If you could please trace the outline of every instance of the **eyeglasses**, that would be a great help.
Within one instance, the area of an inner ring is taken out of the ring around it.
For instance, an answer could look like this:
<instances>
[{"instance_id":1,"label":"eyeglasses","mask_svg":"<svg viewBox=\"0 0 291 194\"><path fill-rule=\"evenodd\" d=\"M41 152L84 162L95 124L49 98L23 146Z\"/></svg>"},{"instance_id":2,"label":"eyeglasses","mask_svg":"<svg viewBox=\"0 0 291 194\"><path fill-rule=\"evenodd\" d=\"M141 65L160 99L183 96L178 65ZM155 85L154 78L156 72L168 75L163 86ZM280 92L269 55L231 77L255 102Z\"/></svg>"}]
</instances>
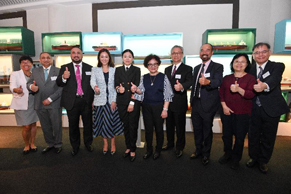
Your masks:
<instances>
[{"instance_id":1,"label":"eyeglasses","mask_svg":"<svg viewBox=\"0 0 291 194\"><path fill-rule=\"evenodd\" d=\"M270 51L268 50L264 50L262 51L257 51L253 53L255 55L266 54Z\"/></svg>"},{"instance_id":2,"label":"eyeglasses","mask_svg":"<svg viewBox=\"0 0 291 194\"><path fill-rule=\"evenodd\" d=\"M148 67L157 67L158 65L158 63L154 63L152 64L148 64Z\"/></svg>"},{"instance_id":3,"label":"eyeglasses","mask_svg":"<svg viewBox=\"0 0 291 194\"><path fill-rule=\"evenodd\" d=\"M181 55L183 53L181 52L175 52L171 53L171 55Z\"/></svg>"}]
</instances>

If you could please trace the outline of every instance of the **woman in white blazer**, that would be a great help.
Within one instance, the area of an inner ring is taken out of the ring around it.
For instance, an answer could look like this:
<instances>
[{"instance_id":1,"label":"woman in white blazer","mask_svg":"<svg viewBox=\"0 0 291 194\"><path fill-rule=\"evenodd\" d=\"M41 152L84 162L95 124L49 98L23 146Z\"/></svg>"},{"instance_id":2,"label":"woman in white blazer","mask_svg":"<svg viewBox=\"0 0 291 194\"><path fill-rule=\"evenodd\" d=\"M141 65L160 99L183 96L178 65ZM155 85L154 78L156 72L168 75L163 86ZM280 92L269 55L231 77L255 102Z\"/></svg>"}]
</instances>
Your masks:
<instances>
[{"instance_id":1,"label":"woman in white blazer","mask_svg":"<svg viewBox=\"0 0 291 194\"><path fill-rule=\"evenodd\" d=\"M37 148L34 143L36 134L36 122L38 119L36 112L34 109L34 98L33 94L28 91L26 87L26 84L31 74L31 69L33 61L32 61L31 57L27 56L22 56L19 60L21 70L12 72L10 79L10 89L13 94L12 102L9 108L14 109L17 125L23 126L22 134L25 145L23 152L24 155L28 154L30 150L31 151L36 152Z\"/></svg>"},{"instance_id":2,"label":"woman in white blazer","mask_svg":"<svg viewBox=\"0 0 291 194\"><path fill-rule=\"evenodd\" d=\"M108 148L108 144L107 139L110 138L111 140L111 156L116 152L115 141L115 136L123 134L123 126L120 120L116 104L116 93L114 85L114 78L115 70L113 61L111 55L107 49L101 49L98 54L98 62L97 67L92 67L91 79L90 83L92 88L95 92L93 104L94 105L93 116L93 137L102 136L104 144L103 147L103 154L106 155Z\"/></svg>"}]
</instances>

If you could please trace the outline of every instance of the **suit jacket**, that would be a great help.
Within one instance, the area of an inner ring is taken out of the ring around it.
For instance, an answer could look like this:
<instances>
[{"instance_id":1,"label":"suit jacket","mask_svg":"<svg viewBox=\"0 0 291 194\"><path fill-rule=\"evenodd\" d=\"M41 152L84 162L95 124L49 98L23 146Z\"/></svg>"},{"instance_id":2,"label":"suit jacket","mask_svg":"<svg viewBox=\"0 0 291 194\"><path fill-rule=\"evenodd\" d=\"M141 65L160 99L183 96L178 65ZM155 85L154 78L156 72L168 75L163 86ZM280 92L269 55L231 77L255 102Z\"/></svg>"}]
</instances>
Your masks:
<instances>
[{"instance_id":1,"label":"suit jacket","mask_svg":"<svg viewBox=\"0 0 291 194\"><path fill-rule=\"evenodd\" d=\"M96 85L99 87L100 91L99 95L95 93L94 98L94 103L93 101L94 106L102 106L106 104L107 100L107 90L106 92L107 86L105 80L104 74L102 68L103 67L94 67L93 69L92 67L92 72L91 79L90 83L93 90ZM114 80L115 68L113 67L109 67L109 71L108 88L109 95L108 96L108 101L110 105L112 102L116 102L116 93L114 85Z\"/></svg>"},{"instance_id":2,"label":"suit jacket","mask_svg":"<svg viewBox=\"0 0 291 194\"><path fill-rule=\"evenodd\" d=\"M282 63L278 63L270 61L268 61L263 71L263 73L260 80L263 82L267 83L271 91L267 92L263 91L255 94L258 96L263 109L270 117L277 117L285 113L289 112L289 109L282 95L281 88L281 82L283 71L284 73L285 65ZM257 70L256 65L253 65L250 71L250 74L254 75L257 79ZM256 99L255 97L252 102L255 103Z\"/></svg>"},{"instance_id":3,"label":"suit jacket","mask_svg":"<svg viewBox=\"0 0 291 194\"><path fill-rule=\"evenodd\" d=\"M138 86L140 82L141 73L140 68L132 65L131 66L128 71L128 72L125 71L125 67L123 66L117 67L115 73L115 87L120 86L121 83L124 88L125 88L125 92L121 94L122 93L117 93L117 104L122 105L128 105L131 100L131 94L132 96L131 87L131 82L136 85Z\"/></svg>"},{"instance_id":4,"label":"suit jacket","mask_svg":"<svg viewBox=\"0 0 291 194\"><path fill-rule=\"evenodd\" d=\"M10 89L13 95L12 101L10 107L11 109L20 110L27 110L28 108L28 100L29 92L26 87L26 82L27 82L23 71L21 70L12 72L10 78ZM19 96L18 94L13 92L14 87L15 88L18 88L21 84L23 91L24 95L23 96Z\"/></svg>"},{"instance_id":5,"label":"suit jacket","mask_svg":"<svg viewBox=\"0 0 291 194\"><path fill-rule=\"evenodd\" d=\"M216 112L220 106L220 102L218 89L220 86L222 82L223 74L223 67L221 64L211 61L205 73L205 74L210 73L210 77L208 77L204 76L212 82L210 84L205 86L201 86L200 97L202 107L204 112ZM202 64L200 64L194 68L193 80L192 84L193 82L191 93L191 105L194 99L195 100L196 100L194 96L195 85L199 70Z\"/></svg>"},{"instance_id":6,"label":"suit jacket","mask_svg":"<svg viewBox=\"0 0 291 194\"><path fill-rule=\"evenodd\" d=\"M174 77L173 75L173 79L171 75L172 73L173 64L165 69L165 73L167 76L171 84L174 95L174 96L171 103L170 101L169 109L173 112L186 112L188 108L187 97L187 90L191 87L193 78L192 77L192 67L188 66L183 63L181 63L179 67L176 71ZM184 89L183 92L174 90L174 84L175 86L177 80L181 83Z\"/></svg>"},{"instance_id":7,"label":"suit jacket","mask_svg":"<svg viewBox=\"0 0 291 194\"><path fill-rule=\"evenodd\" d=\"M73 63L72 62L61 66L61 70L60 68L59 74L56 81L57 85L63 87L62 95L61 100L61 106L67 109L67 110L71 110L73 107L76 98L77 90L77 82ZM91 72L92 66L83 62L82 63L82 80L81 82L84 95L84 99L85 99L88 105L91 105L93 101L94 93L90 85ZM70 72L70 76L65 83L63 82L62 77L63 74L66 68L67 67Z\"/></svg>"},{"instance_id":8,"label":"suit jacket","mask_svg":"<svg viewBox=\"0 0 291 194\"><path fill-rule=\"evenodd\" d=\"M62 91L63 88L58 86L56 83L56 80L60 69L56 67L51 65L51 66L46 82L44 76L44 71L43 67L35 68L33 70L30 79L27 83L27 89L30 90L30 85L34 83L33 82L34 80L36 84L39 88L39 89L35 94L35 99L34 97L35 103L34 102L35 110L43 109L55 109L60 108L61 97ZM44 106L42 101L50 97L53 101L51 104Z\"/></svg>"}]
</instances>

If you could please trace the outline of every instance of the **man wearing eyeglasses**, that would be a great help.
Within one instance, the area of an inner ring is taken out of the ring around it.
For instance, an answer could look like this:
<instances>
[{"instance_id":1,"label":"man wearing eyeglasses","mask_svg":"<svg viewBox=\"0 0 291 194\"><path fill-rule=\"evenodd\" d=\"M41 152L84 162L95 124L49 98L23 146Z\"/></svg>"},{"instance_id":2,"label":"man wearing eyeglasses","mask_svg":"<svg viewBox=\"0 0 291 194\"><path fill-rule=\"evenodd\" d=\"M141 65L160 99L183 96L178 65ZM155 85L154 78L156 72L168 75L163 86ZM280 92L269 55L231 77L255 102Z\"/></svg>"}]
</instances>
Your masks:
<instances>
[{"instance_id":1,"label":"man wearing eyeglasses","mask_svg":"<svg viewBox=\"0 0 291 194\"><path fill-rule=\"evenodd\" d=\"M280 63L269 61L269 58L271 53L269 44L260 42L253 47L253 57L256 63L250 70L250 74L254 75L257 79L257 84L254 85L254 89L256 93L256 96L253 100L253 105L251 119L251 123L248 136L249 142L249 154L250 158L246 165L251 168L258 164L259 164L259 170L263 173L267 173L268 169L267 164L271 157L275 142L280 116L285 113L289 112L288 107L281 93L281 86L280 84L285 67L284 63Z\"/></svg>"},{"instance_id":2,"label":"man wearing eyeglasses","mask_svg":"<svg viewBox=\"0 0 291 194\"><path fill-rule=\"evenodd\" d=\"M212 128L213 124L213 120L216 113L219 107L220 102L218 89L222 82L223 71L223 67L221 64L213 62L210 57L213 55L213 46L207 42L206 44L202 45L200 49L200 56L202 63L194 68L192 91L191 92L191 102L192 110L191 115L194 132L195 144L196 148L195 152L191 155L190 159L195 159L202 156L202 164L206 166L209 162L210 153L212 144L213 134Z\"/></svg>"},{"instance_id":3,"label":"man wearing eyeglasses","mask_svg":"<svg viewBox=\"0 0 291 194\"><path fill-rule=\"evenodd\" d=\"M171 56L173 64L165 69L165 73L170 81L173 92L174 92L174 96L172 100L169 105L168 112L168 116L166 120L167 144L163 146L162 150L168 150L174 147L175 143L174 144L175 136L175 127L176 129L176 137L177 135L176 144L176 149L175 153L177 158L181 157L183 153L183 150L185 146L185 136L186 116L186 112L188 108L187 99L187 91L190 87L192 83L192 67L185 65L182 61L184 55L183 52L183 47L176 45L171 48Z\"/></svg>"}]
</instances>

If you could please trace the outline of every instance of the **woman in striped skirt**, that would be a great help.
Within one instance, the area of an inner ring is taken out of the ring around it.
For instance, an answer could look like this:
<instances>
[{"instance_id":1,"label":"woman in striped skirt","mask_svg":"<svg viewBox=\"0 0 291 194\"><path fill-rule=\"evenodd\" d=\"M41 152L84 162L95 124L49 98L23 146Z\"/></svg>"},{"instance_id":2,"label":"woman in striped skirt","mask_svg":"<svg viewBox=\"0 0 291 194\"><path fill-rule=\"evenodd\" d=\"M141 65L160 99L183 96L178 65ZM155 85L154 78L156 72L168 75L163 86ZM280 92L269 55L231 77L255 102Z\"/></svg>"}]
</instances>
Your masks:
<instances>
[{"instance_id":1,"label":"woman in striped skirt","mask_svg":"<svg viewBox=\"0 0 291 194\"><path fill-rule=\"evenodd\" d=\"M92 68L91 81L90 83L95 92L93 106L94 104L93 117L93 137L102 136L104 144L103 147L103 154L105 155L108 150L108 144L107 139L110 138L111 140L111 155L114 155L116 151L115 142L115 136L123 134L123 127L118 114L116 103L116 93L114 85L114 78L115 70L113 61L111 55L107 49L101 49L98 54L98 63L97 67Z\"/></svg>"}]
</instances>

